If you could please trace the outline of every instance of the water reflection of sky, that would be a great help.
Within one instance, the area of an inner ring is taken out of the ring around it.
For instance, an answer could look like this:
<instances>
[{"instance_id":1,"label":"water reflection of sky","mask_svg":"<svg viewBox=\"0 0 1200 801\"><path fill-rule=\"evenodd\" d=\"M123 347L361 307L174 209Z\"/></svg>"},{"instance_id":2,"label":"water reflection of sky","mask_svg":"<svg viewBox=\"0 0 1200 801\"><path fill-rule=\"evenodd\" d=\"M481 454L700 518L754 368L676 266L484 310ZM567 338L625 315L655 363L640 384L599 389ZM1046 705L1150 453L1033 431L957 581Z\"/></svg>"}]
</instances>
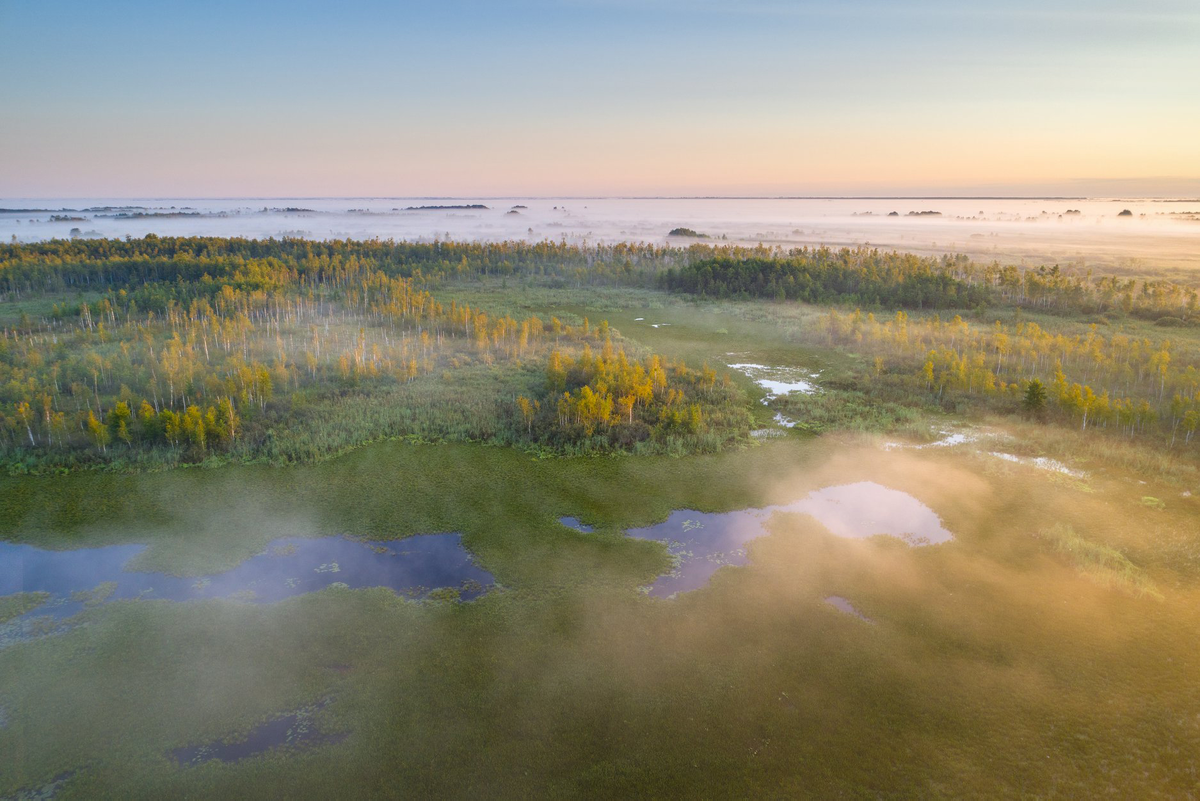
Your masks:
<instances>
[{"instance_id":1,"label":"water reflection of sky","mask_svg":"<svg viewBox=\"0 0 1200 801\"><path fill-rule=\"evenodd\" d=\"M840 596L829 596L824 599L826 603L832 606L843 613L851 615L869 623L874 623L859 611L848 599Z\"/></svg>"},{"instance_id":2,"label":"water reflection of sky","mask_svg":"<svg viewBox=\"0 0 1200 801\"><path fill-rule=\"evenodd\" d=\"M559 523L567 527L583 533L591 533L595 530L593 527L583 523L577 518L569 516L559 517Z\"/></svg>"},{"instance_id":3,"label":"water reflection of sky","mask_svg":"<svg viewBox=\"0 0 1200 801\"><path fill-rule=\"evenodd\" d=\"M809 514L836 535L851 538L864 538L879 535L894 536L913 546L936 544L952 540L952 534L943 527L936 513L911 495L871 482L859 482L820 489L793 503L724 513L702 513L689 510L676 510L661 524L627 531L629 536L664 542L675 561L672 571L659 577L650 587L649 595L664 597L696 589L706 584L716 570L725 565L743 565L747 563L746 545L767 533L766 523L775 512Z\"/></svg>"},{"instance_id":4,"label":"water reflection of sky","mask_svg":"<svg viewBox=\"0 0 1200 801\"><path fill-rule=\"evenodd\" d=\"M797 368L772 366L750 363L735 363L728 366L745 374L768 393L762 403L767 403L773 398L792 393L811 394L817 390L817 386L808 379L815 378L817 374Z\"/></svg>"},{"instance_id":5,"label":"water reflection of sky","mask_svg":"<svg viewBox=\"0 0 1200 801\"><path fill-rule=\"evenodd\" d=\"M89 603L134 598L161 599L177 601L232 597L266 604L340 583L352 588L386 587L409 597L422 597L435 588L458 588L463 599L475 598L493 584L493 577L475 564L456 533L421 535L390 542L366 542L337 537L312 539L288 538L273 541L266 550L226 572L200 577L179 577L161 573L125 570L123 566L146 548L142 545L122 545L64 551L46 550L23 544L0 543L0 596L24 592L46 592L51 600L29 614L63 619L79 612Z\"/></svg>"}]
</instances>

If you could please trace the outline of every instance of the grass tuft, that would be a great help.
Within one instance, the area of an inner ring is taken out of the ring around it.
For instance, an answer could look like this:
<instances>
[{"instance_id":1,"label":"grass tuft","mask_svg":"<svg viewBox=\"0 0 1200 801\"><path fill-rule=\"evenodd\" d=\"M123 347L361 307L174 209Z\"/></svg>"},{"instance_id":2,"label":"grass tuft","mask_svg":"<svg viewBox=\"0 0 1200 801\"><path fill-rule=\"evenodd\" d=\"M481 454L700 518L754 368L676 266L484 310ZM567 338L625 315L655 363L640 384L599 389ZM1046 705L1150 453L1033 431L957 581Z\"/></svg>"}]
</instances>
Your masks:
<instances>
[{"instance_id":1,"label":"grass tuft","mask_svg":"<svg viewBox=\"0 0 1200 801\"><path fill-rule=\"evenodd\" d=\"M1074 531L1070 525L1056 524L1050 528L1042 530L1037 536L1049 544L1055 552L1067 555L1080 573L1102 586L1119 588L1140 596L1150 595L1161 600L1163 596L1154 583L1143 570L1132 562L1120 551L1110 546L1088 540Z\"/></svg>"}]
</instances>

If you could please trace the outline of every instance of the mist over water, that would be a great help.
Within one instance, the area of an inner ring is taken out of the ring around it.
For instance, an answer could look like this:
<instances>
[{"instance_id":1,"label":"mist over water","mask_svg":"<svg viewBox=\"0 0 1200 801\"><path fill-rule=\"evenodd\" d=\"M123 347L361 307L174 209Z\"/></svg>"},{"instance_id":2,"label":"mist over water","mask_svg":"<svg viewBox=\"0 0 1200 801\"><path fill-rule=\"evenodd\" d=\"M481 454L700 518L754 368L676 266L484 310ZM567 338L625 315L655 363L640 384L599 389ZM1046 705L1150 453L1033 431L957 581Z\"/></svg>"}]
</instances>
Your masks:
<instances>
[{"instance_id":1,"label":"mist over water","mask_svg":"<svg viewBox=\"0 0 1200 801\"><path fill-rule=\"evenodd\" d=\"M675 563L672 571L657 578L647 593L657 597L669 597L704 586L721 566L748 564L747 545L768 533L768 521L777 513L810 515L835 536L856 539L881 535L895 537L912 546L939 544L954 539L935 512L911 495L871 482L864 481L817 490L792 503L720 513L704 513L687 509L674 511L664 523L628 531L630 537L664 541Z\"/></svg>"},{"instance_id":2,"label":"mist over water","mask_svg":"<svg viewBox=\"0 0 1200 801\"><path fill-rule=\"evenodd\" d=\"M1124 269L1200 267L1200 200L1124 199L726 199L513 198L160 199L0 199L0 238L27 242L75 236L98 237L186 236L293 237L323 239L468 240L474 241L547 240L597 244L631 241L685 246L692 244L869 246L922 253L962 252L977 259L1039 264L1043 262ZM668 236L676 228L690 228L705 238Z\"/></svg>"},{"instance_id":3,"label":"mist over water","mask_svg":"<svg viewBox=\"0 0 1200 801\"><path fill-rule=\"evenodd\" d=\"M21 592L47 592L53 602L30 614L66 618L97 601L142 598L180 601L230 597L267 604L339 583L353 588L387 587L407 597L424 597L433 589L457 588L459 597L467 601L484 593L493 583L492 575L477 566L456 533L416 535L399 542L361 542L338 537L276 539L264 551L223 573L194 577L184 577L129 569L127 563L144 550L144 545L121 545L65 551L44 550L28 545L0 542L0 597ZM112 584L99 598L77 596L105 584Z\"/></svg>"}]
</instances>

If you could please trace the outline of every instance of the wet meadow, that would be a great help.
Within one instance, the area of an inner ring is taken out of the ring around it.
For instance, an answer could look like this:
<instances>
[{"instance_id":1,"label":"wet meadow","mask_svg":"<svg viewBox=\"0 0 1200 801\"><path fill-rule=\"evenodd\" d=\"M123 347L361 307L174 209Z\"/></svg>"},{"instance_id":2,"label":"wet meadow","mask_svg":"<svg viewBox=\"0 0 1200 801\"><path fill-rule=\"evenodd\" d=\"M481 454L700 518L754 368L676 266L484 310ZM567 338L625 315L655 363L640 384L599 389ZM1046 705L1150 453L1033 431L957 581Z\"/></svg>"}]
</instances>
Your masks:
<instances>
[{"instance_id":1,"label":"wet meadow","mask_svg":"<svg viewBox=\"0 0 1200 801\"><path fill-rule=\"evenodd\" d=\"M984 408L915 405L873 390L870 359L806 335L819 306L686 298L649 288L528 285L493 280L444 282L437 297L519 319L553 313L570 326L602 319L633 347L716 370L740 396L749 428L735 445L713 453L564 455L492 442L394 436L318 460L285 464L254 460L149 471L97 469L0 477L0 797L483 796L1055 796L1189 797L1200 793L1200 649L1200 483L1189 455Z\"/></svg>"}]
</instances>

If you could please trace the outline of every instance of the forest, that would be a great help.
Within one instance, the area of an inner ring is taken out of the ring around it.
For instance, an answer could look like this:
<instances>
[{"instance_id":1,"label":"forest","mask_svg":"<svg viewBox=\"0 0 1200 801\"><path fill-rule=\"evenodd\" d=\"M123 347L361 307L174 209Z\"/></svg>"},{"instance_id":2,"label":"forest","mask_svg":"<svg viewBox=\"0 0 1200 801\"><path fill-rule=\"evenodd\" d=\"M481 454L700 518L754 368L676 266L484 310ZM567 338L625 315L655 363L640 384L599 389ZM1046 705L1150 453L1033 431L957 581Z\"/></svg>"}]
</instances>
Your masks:
<instances>
[{"instance_id":1,"label":"forest","mask_svg":"<svg viewBox=\"0 0 1200 801\"><path fill-rule=\"evenodd\" d=\"M629 348L606 324L490 315L482 309L438 302L422 284L419 268L396 268L404 257L393 253L389 273L358 257L292 260L282 248L278 258L245 243L231 243L223 252L158 253L152 239L136 247L120 242L107 255L45 249L23 266L5 265L11 298L45 295L54 288L88 288L93 299L52 301L36 319L24 312L0 337L0 425L5 459L17 470L105 463L173 464L216 457L286 461L319 458L374 439L404 436L502 442L564 452L627 450L714 451L742 438L749 427L739 396L709 370L696 371ZM465 399L455 377L474 382Z\"/></svg>"},{"instance_id":2,"label":"forest","mask_svg":"<svg viewBox=\"0 0 1200 801\"><path fill-rule=\"evenodd\" d=\"M192 283L191 293L213 294L225 280L240 289L267 288L281 282L303 286L336 283L368 267L389 276L413 278L419 284L457 279L523 277L566 281L581 285L605 284L654 287L717 298L750 297L879 308L958 309L1017 307L1061 314L1123 314L1169 326L1200 324L1200 288L1153 277L1125 278L1051 265L1026 266L974 262L961 255L934 257L868 248L779 248L697 244L682 248L634 243L586 246L551 242L416 242L279 239L259 240L203 237L175 238L152 235L137 240L80 239L0 245L0 298L17 299L36 292L146 287L147 301L161 308L163 283Z\"/></svg>"},{"instance_id":3,"label":"forest","mask_svg":"<svg viewBox=\"0 0 1200 801\"><path fill-rule=\"evenodd\" d=\"M708 365L667 360L584 318L516 316L436 298L441 289L475 282L528 282L548 286L626 286L669 291L704 299L752 299L828 307L828 313L800 339L871 356L876 362L872 380L903 405L981 408L1189 445L1200 422L1198 355L1165 337L1102 332L1111 320L1146 318L1158 329L1187 328L1195 321L1197 289L1160 281L1072 275L1056 267L1024 269L863 249L775 251L698 246L682 249L633 244L587 247L562 244L264 240L148 237L136 240L63 240L0 247L0 456L15 471L112 464L150 467L216 459L294 461L319 459L380 438L497 442L550 453L715 452L746 441L752 426L744 393ZM1024 312L1065 320L1063 326L1024 320L983 325L990 317ZM1104 315L1084 333L1065 333L1064 325L1088 315ZM872 309L910 309L882 322Z\"/></svg>"},{"instance_id":4,"label":"forest","mask_svg":"<svg viewBox=\"0 0 1200 801\"><path fill-rule=\"evenodd\" d=\"M861 248L848 249L806 248L765 255L735 253L697 258L679 268L668 268L660 280L668 288L715 298L749 297L857 306L878 309L974 309L982 307L1016 307L1069 315L1084 313L1119 313L1157 322L1164 326L1200 324L1200 289L1155 279L1140 280L1070 273L1057 265L1026 268L1013 265L977 264L962 256L927 257Z\"/></svg>"}]
</instances>

